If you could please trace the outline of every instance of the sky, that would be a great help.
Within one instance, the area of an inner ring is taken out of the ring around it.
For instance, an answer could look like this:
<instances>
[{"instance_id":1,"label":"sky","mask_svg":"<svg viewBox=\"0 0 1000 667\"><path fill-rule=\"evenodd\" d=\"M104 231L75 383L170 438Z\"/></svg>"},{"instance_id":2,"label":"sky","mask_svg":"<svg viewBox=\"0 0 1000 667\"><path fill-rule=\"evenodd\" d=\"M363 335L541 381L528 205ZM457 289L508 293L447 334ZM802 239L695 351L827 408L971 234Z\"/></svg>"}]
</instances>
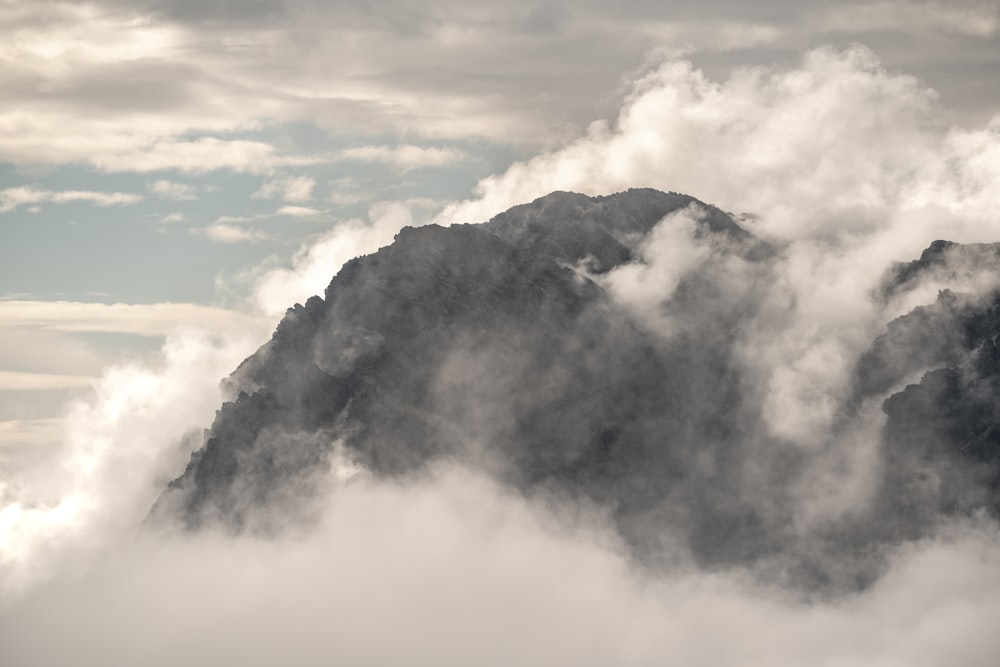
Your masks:
<instances>
[{"instance_id":1,"label":"sky","mask_svg":"<svg viewBox=\"0 0 1000 667\"><path fill-rule=\"evenodd\" d=\"M88 388L109 364L156 354L164 335L177 326L228 327L264 310L270 318L322 288L338 267L318 268L310 286L259 303L254 282L266 271L292 267L295 255L335 229L368 224L390 205L416 225L432 219L450 202L477 198L481 183L518 163L574 143L600 123L613 123L639 83L666 63L685 63L709 81L721 83L747 68L792 69L819 46L843 50L862 43L885 71L913 77L936 98L929 122L982 130L1000 107L1000 88L995 84L1000 16L996 2L718 2L538 3L234 1L62 2L5 0L0 5L3 110L0 114L0 350L0 433L24 432L62 414L65 400ZM520 201L511 192L465 214L476 223ZM692 195L749 210L758 202L719 201L718 188L701 188ZM629 184L577 181L566 185L597 194ZM650 185L679 191L685 183L665 175Z\"/></svg>"},{"instance_id":2,"label":"sky","mask_svg":"<svg viewBox=\"0 0 1000 667\"><path fill-rule=\"evenodd\" d=\"M478 596L515 608L547 591L540 613L566 616L565 634L591 626L595 663L656 664L668 639L653 630L710 612L737 637L730 648L691 643L688 664L719 664L746 650L765 664L800 664L822 642L862 637L861 645L829 651L830 664L941 664L945 633L905 646L900 640L930 626L977 632L976 622L997 618L996 598L974 605L975 589L1000 590L987 556L998 551L996 532L956 529L953 539L898 555L899 568L869 596L816 611L734 580L689 574L667 582L650 582L628 571L613 545L546 533L541 518L488 485L444 470L441 484L409 494L373 483L356 486L344 504L374 504L403 537L378 537L336 508L323 530L289 550L171 541L163 552L141 540L120 557L114 586L106 569L74 583L36 588L128 536L162 485L184 467L183 433L208 426L220 400L217 382L266 340L284 309L322 291L344 260L387 244L403 225L484 221L500 211L558 188L602 195L639 185L684 192L738 214L763 238L791 244L783 295L800 304L753 338L778 433L793 438L822 429L848 361L892 318L936 293L931 284L894 312L875 312L864 296L890 261L912 260L931 240L1000 241L1000 3L994 1L758 2L346 2L246 0L60 2L0 0L0 531L2 590L33 591L11 625L31 634L51 621L81 645L129 617L131 589L173 561L184 565L150 587L162 595L209 560L221 590L246 589L262 569L287 573L292 587L276 594L276 610L309 604L309 585L334 592L366 585L379 592L366 609L386 614L384 584L368 579L358 553L329 546L337 535L395 552L415 547L404 527L421 521L406 510L415 502L442 520L425 528L457 546L427 578L387 555L381 565L418 591L464 575L469 591L449 599L441 616L477 634L485 629L460 611ZM108 626L75 629L71 608L100 589L108 592ZM507 538L548 562L575 565L540 582L515 551L486 555ZM466 539L477 523L450 504L457 498L495 509L499 532ZM336 557L348 573L307 582L294 579L300 565ZM772 620L802 637L791 649L765 624L741 631L746 616ZM623 650L612 637L619 608L632 610L632 642ZM280 613L255 610L242 623L262 630L280 622ZM440 628L421 620L404 643L415 647ZM583 664L566 644L552 650L550 664ZM942 602L950 612L898 614L928 599ZM439 663L477 660L474 647L459 646ZM196 620L230 612L238 603L213 602ZM344 648L362 654L375 621ZM574 582L591 575L608 589L579 591ZM865 623L889 622L895 632L866 636ZM964 664L993 664L979 643ZM582 604L610 610L593 621L578 613ZM121 664L135 664L141 647L124 646ZM246 556L244 569L225 570L232 554ZM429 562L442 555L429 545L416 554ZM239 612L219 636L238 635ZM667 272L649 256L653 280ZM676 634L705 632L681 622ZM147 619L155 627L174 606ZM275 645L297 642L291 629ZM398 622L419 609L393 611ZM641 592L665 586L661 598Z\"/></svg>"}]
</instances>

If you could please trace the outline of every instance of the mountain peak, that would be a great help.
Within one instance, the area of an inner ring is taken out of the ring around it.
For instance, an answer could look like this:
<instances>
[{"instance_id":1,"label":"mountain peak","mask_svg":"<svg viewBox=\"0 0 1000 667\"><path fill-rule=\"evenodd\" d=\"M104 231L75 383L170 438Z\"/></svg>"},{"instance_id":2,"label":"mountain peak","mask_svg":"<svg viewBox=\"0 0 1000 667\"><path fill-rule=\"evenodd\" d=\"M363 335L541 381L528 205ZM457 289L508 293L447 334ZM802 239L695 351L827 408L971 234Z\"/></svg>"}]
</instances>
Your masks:
<instances>
[{"instance_id":1,"label":"mountain peak","mask_svg":"<svg viewBox=\"0 0 1000 667\"><path fill-rule=\"evenodd\" d=\"M978 402L1000 378L983 346L1000 332L994 306L960 300L903 318L874 343L854 373L856 390L840 409L846 419L924 365L979 369L943 383L936 375L888 402L885 450L894 458L867 513L808 537L789 535L810 447L794 447L772 433L740 333L761 326L773 253L728 214L687 195L638 189L601 197L559 191L512 208L479 225L404 227L391 245L345 264L324 293L290 309L270 340L228 379L233 399L223 405L186 470L163 495L153 515L179 517L189 528L216 521L237 530L273 530L305 510L336 456L345 456L375 476L405 477L446 459L486 472L520 494L553 493L601 507L637 558L650 565L663 564L681 540L693 559L705 564L752 564L779 569L808 586L849 586L871 579L878 570L878 544L885 534L921 537L940 513L967 513L998 504L997 438L1000 420ZM657 225L674 225L674 216L686 216L693 264L675 253L654 269L639 251ZM925 271L955 266L945 259L968 253L996 258L996 250L935 242L919 259L894 273L896 286L912 283ZM922 490L920 513L905 510L916 474L933 466L946 466L942 487ZM852 564L841 571L826 568L814 558L818 542L829 558ZM948 392L977 407L974 421L945 399ZM943 407L936 412L919 408L929 396ZM975 479L975 493L957 490L967 479ZM918 448L906 445L915 431L923 434ZM733 280L734 265L752 277ZM974 456L956 438L975 442ZM974 422L976 433L958 427Z\"/></svg>"}]
</instances>

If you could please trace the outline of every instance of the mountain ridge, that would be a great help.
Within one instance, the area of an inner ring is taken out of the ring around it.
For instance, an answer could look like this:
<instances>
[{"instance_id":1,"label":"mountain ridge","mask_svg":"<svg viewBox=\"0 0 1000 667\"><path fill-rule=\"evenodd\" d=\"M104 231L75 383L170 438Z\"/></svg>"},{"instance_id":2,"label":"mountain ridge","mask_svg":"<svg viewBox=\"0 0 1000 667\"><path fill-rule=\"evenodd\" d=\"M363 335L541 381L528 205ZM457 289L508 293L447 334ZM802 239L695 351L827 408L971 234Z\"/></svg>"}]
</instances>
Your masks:
<instances>
[{"instance_id":1,"label":"mountain ridge","mask_svg":"<svg viewBox=\"0 0 1000 667\"><path fill-rule=\"evenodd\" d=\"M603 197L557 192L511 209L482 224L404 228L389 246L346 263L323 293L289 309L270 340L226 380L233 399L224 404L183 474L171 482L152 514L179 518L190 528L217 522L236 530L274 530L270 516L301 513L304 500L317 493L335 450L377 476L409 475L445 459L482 470L522 493L551 492L606 508L615 527L640 561L655 565L675 557L677 536L695 561L708 566L755 563L812 587L849 587L877 576L881 524L914 539L926 534L940 517L997 509L999 416L972 395L1000 388L1000 367L986 366L976 381L940 383L933 374L885 399L884 457L890 464L866 516L807 539L795 534L794 486L810 465L808 454L769 435L759 397L734 339L756 314L751 306L714 307L733 262L764 275L777 250L741 227L731 215L683 194L633 190ZM1000 330L997 307L945 296L928 316L910 313L873 343L855 371L855 403L879 396L923 365L954 369L970 362ZM660 307L682 325L665 338L616 300L608 287L617 270L641 265L643 244L658 226L677 224L677 215L692 223L691 239L712 249ZM949 394L975 409L979 439L970 456L951 441L969 435L957 428L934 428L928 422L950 419L925 408L927 399L947 412ZM890 270L884 284L904 285L929 268L948 265L938 256L955 247L935 242L916 263ZM927 468L938 471L943 487L910 492ZM827 561L840 557L857 561L849 573L836 573ZM911 447L914 429L929 436ZM959 492L967 480L974 480L975 492ZM817 540L830 555L816 557ZM973 339L960 332L979 326Z\"/></svg>"}]
</instances>

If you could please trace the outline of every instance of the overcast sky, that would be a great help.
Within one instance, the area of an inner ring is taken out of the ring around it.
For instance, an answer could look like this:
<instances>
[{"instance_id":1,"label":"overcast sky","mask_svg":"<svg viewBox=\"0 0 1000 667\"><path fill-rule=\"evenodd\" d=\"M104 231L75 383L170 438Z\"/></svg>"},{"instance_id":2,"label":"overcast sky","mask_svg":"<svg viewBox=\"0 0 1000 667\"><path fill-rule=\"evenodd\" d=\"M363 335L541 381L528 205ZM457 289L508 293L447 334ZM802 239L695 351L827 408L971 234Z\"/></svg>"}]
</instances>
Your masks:
<instances>
[{"instance_id":1,"label":"overcast sky","mask_svg":"<svg viewBox=\"0 0 1000 667\"><path fill-rule=\"evenodd\" d=\"M601 195L640 185L684 192L738 214L753 232L785 247L761 329L748 333L749 360L774 432L793 440L827 429L854 361L891 318L934 299L941 285L928 283L887 307L872 304L871 291L890 261L913 259L934 238L1000 242L1000 1L981 0L843 2L702 0L620 2L243 0L0 0L0 621L0 655L14 645L56 664L136 664L175 659L177 646L195 660L272 664L295 649L326 665L333 640L347 661L394 664L451 647L435 664L747 664L995 665L1000 537L994 525L950 526L951 533L892 555L890 573L866 593L827 605L811 606L728 573L683 573L661 580L633 572L607 535L552 533L553 519L464 471L446 470L411 488L363 480L345 488L315 534L281 544L133 535L164 483L182 471L192 444L220 404L219 380L267 339L285 308L322 290L344 261L387 244L404 224L480 222L508 207L560 188ZM669 234L629 269L656 290L685 267ZM871 459L860 456L819 488L824 502L854 501L848 477L866 476ZM841 447L851 456L874 443L860 438Z\"/></svg>"},{"instance_id":2,"label":"overcast sky","mask_svg":"<svg viewBox=\"0 0 1000 667\"><path fill-rule=\"evenodd\" d=\"M839 3L775 0L754 3L714 0L667 2L321 2L317 0L174 0L71 2L3 0L0 4L0 392L0 440L25 442L62 412L65 399L89 388L110 363L153 354L175 326L197 324L215 333L246 327L252 313L267 313L262 335L284 307L321 289L343 259L386 243L399 226L432 220L449 202L480 198L487 178L537 155L553 153L593 132L595 120L614 126L649 77L670 64L690 62L689 72L719 86L750 67L773 74L808 70L807 54L824 45L841 54L861 43L870 50L861 68L912 84L932 109L919 122L982 132L1000 108L1000 12L996 1ZM528 191L517 188L478 207L457 210L477 222ZM553 182L597 193L631 183L578 178ZM671 189L695 188L668 175L640 184ZM716 193L704 186L691 194L710 200ZM755 202L714 202L746 210ZM844 106L843 114L862 114L863 108Z\"/></svg>"}]
</instances>

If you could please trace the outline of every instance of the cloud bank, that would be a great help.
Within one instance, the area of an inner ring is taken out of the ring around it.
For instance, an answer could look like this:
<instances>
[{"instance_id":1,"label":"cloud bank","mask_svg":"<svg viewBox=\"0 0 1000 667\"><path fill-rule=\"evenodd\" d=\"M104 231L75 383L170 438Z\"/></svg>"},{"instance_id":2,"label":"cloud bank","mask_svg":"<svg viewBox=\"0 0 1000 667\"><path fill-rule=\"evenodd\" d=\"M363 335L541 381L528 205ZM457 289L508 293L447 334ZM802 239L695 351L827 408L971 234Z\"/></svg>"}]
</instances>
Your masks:
<instances>
[{"instance_id":1,"label":"cloud bank","mask_svg":"<svg viewBox=\"0 0 1000 667\"><path fill-rule=\"evenodd\" d=\"M766 586L738 568L709 572L684 565L660 574L634 567L599 514L558 502L528 502L465 470L446 467L400 484L332 470L317 527L278 539L141 532L136 529L155 494L200 442L183 434L206 425L222 397L216 384L250 348L245 343L217 349L203 341L179 339L165 349L166 366L156 372L124 367L105 376L95 401L77 406L70 418L62 484L46 489L2 488L0 564L5 600L0 626L0 652L14 664L164 664L182 653L192 664L272 664L293 654L299 664L349 663L718 665L753 664L992 665L1000 649L994 628L1000 615L999 537L993 523L971 520L892 551L886 574L869 588L833 599L805 600L796 592ZM803 491L803 523L843 511L862 491L878 419L830 438L852 361L885 323L912 303L878 303L872 292L891 259L911 259L936 236L969 241L999 239L1000 141L995 123L976 131L943 124L934 94L913 78L885 71L869 50L814 50L794 69L743 69L721 84L683 62L663 62L635 82L615 123L596 123L578 140L480 183L477 198L448 207L440 222L480 221L507 207L559 188L598 194L640 185L680 191L748 215L744 223L778 248L763 315L740 336L744 361L762 391L770 430L790 446L815 449L817 466ZM244 277L260 310L274 315L321 289L344 260L385 243L413 217L403 206L380 205L367 222L351 221L302 250L288 267L267 267ZM663 328L653 315L695 265L686 261L713 251L693 236L694 208L639 243L637 262L606 277L606 287L647 326ZM756 287L739 263L726 268L738 298ZM930 283L906 298L933 300Z\"/></svg>"},{"instance_id":2,"label":"cloud bank","mask_svg":"<svg viewBox=\"0 0 1000 667\"><path fill-rule=\"evenodd\" d=\"M971 666L991 666L1000 647L994 629L1000 608L1000 579L995 568L1000 542L994 528L958 527L951 534L895 553L891 573L866 593L830 603L811 603L731 574L679 570L664 578L638 573L592 521L533 507L466 471L445 468L417 485L401 486L359 478L338 486L316 530L278 542L209 535L135 535L84 577L67 577L49 583L16 609L0 613L4 656L15 664L168 665L182 652L193 666L233 661L262 666L292 658L301 665L430 663L437 664L653 665L676 662L688 665L867 665L920 667L955 662Z\"/></svg>"}]
</instances>

